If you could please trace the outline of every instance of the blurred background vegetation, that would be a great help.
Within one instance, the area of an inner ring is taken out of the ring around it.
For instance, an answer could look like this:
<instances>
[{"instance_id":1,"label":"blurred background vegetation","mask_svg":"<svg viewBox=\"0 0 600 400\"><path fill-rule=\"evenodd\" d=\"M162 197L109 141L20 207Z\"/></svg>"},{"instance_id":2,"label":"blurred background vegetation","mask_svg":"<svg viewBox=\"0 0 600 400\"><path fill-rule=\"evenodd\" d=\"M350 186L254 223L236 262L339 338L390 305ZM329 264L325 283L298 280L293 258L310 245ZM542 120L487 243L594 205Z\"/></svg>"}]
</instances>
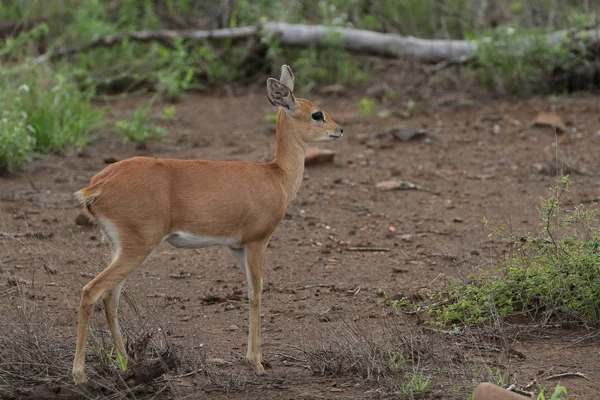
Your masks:
<instances>
[{"instance_id":1,"label":"blurred background vegetation","mask_svg":"<svg viewBox=\"0 0 600 400\"><path fill-rule=\"evenodd\" d=\"M579 29L594 26L600 9L600 0L220 0L2 0L0 4L0 100L3 106L0 124L0 170L12 172L36 154L63 151L86 144L94 130L104 124L100 107L92 106L93 101L102 97L143 92L153 93L163 101L177 102L186 90L200 90L231 83L246 85L264 82L259 77L277 70L282 63L291 64L301 79L299 91L308 92L320 84L341 84L361 90L383 78L380 73L370 73L386 61L352 54L343 49L339 40L333 34L326 48L283 48L274 36L240 41L187 42L183 40L141 42L127 39L112 47L97 47L41 61L40 55L75 48L110 35L142 30L231 28L275 21L356 28L433 39L468 39L479 44L475 60L462 68L461 78L492 93L525 95L597 88L600 84L598 52L584 43L570 42L560 46L550 46L546 40L546 33L562 29ZM112 129L126 140L142 143L162 138L166 132L149 126L149 107L145 104L130 119L114 122ZM531 44L526 51L513 51L524 42ZM165 109L165 119L173 116L174 108ZM363 99L360 104L371 104L369 99Z\"/></svg>"}]
</instances>

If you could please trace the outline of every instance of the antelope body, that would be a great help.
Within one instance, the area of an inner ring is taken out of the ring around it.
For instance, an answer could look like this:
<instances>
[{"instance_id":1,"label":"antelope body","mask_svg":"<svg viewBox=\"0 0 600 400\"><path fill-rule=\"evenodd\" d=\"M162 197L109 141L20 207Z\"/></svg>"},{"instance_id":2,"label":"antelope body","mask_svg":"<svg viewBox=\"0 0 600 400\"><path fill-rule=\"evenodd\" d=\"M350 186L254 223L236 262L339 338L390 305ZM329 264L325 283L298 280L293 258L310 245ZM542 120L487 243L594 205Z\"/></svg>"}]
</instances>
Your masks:
<instances>
[{"instance_id":1,"label":"antelope body","mask_svg":"<svg viewBox=\"0 0 600 400\"><path fill-rule=\"evenodd\" d=\"M261 350L260 315L264 255L269 239L283 217L287 206L294 197L301 184L304 170L304 154L307 142L336 140L342 136L343 131L327 113L308 100L296 99L293 94L294 78L290 68L284 64L279 81L271 77L267 81L267 93L269 101L280 108L277 123L277 146L275 158L271 163L227 162L192 160L160 159L136 157L110 165L91 179L90 186L75 193L85 208L103 227L113 245L113 260L108 267L83 288L79 313L77 340L73 369L74 382L78 384L88 381L84 370L85 358L85 347L92 308L98 300L103 299L108 326L116 348L124 356L126 352L117 319L117 308L121 289L127 276L140 266L164 239L178 248L196 248L218 245L227 245L247 276L250 309L248 344L246 356L257 374L264 373Z\"/></svg>"}]
</instances>

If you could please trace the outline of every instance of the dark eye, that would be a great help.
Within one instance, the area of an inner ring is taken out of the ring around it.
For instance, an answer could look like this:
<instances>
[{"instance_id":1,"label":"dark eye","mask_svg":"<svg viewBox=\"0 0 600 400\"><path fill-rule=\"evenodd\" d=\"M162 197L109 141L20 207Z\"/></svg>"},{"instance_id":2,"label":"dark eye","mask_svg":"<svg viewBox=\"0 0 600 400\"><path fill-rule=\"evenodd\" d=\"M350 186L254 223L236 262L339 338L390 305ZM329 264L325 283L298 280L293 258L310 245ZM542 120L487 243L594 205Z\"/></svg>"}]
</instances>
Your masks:
<instances>
[{"instance_id":1,"label":"dark eye","mask_svg":"<svg viewBox=\"0 0 600 400\"><path fill-rule=\"evenodd\" d=\"M324 115L322 111L316 111L311 114L311 118L315 121L322 122L324 121Z\"/></svg>"}]
</instances>

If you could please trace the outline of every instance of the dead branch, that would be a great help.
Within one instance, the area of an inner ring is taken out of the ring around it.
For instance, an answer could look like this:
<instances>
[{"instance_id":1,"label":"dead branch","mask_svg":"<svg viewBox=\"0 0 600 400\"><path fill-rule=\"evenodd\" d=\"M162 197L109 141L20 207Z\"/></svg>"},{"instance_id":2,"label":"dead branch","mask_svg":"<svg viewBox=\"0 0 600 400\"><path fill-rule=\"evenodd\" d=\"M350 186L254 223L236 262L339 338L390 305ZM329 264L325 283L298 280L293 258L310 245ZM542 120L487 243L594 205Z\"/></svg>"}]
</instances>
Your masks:
<instances>
[{"instance_id":1,"label":"dead branch","mask_svg":"<svg viewBox=\"0 0 600 400\"><path fill-rule=\"evenodd\" d=\"M567 372L563 373L557 374L542 378L542 379L547 380L557 379L565 377L578 377L583 378L587 380L589 380L589 378L584 374L580 372Z\"/></svg>"},{"instance_id":2,"label":"dead branch","mask_svg":"<svg viewBox=\"0 0 600 400\"><path fill-rule=\"evenodd\" d=\"M170 44L175 39L190 41L206 41L239 40L264 36L276 37L280 45L292 47L327 47L332 35L336 35L344 48L350 52L376 55L380 57L411 59L426 63L434 63L444 67L446 63L459 64L470 61L475 55L477 48L477 41L424 39L390 33L383 33L359 29L285 23L281 22L272 22L259 26L250 26L235 28L208 30L170 30L140 31L110 35L80 46L61 49L41 56L34 60L34 65L100 47L110 47L121 43L126 40L145 42L157 41ZM555 45L575 39L588 39L593 43L600 43L600 26L579 30L563 30L552 33L547 36L550 45Z\"/></svg>"}]
</instances>

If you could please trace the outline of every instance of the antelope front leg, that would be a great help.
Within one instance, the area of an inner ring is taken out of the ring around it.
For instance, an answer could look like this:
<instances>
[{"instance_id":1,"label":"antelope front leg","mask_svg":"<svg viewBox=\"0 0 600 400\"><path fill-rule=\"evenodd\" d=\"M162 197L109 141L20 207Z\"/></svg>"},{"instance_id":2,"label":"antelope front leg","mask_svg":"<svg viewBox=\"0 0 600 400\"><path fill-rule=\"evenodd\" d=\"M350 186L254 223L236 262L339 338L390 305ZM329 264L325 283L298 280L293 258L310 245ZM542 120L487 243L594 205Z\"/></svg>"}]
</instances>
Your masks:
<instances>
[{"instance_id":1,"label":"antelope front leg","mask_svg":"<svg viewBox=\"0 0 600 400\"><path fill-rule=\"evenodd\" d=\"M262 364L261 339L261 318L260 314L261 308L262 284L262 271L264 260L264 255L266 247L266 243L255 243L247 246L246 253L248 290L249 304L249 329L248 344L246 358L252 365L256 374L260 375L264 374L264 368Z\"/></svg>"}]
</instances>

